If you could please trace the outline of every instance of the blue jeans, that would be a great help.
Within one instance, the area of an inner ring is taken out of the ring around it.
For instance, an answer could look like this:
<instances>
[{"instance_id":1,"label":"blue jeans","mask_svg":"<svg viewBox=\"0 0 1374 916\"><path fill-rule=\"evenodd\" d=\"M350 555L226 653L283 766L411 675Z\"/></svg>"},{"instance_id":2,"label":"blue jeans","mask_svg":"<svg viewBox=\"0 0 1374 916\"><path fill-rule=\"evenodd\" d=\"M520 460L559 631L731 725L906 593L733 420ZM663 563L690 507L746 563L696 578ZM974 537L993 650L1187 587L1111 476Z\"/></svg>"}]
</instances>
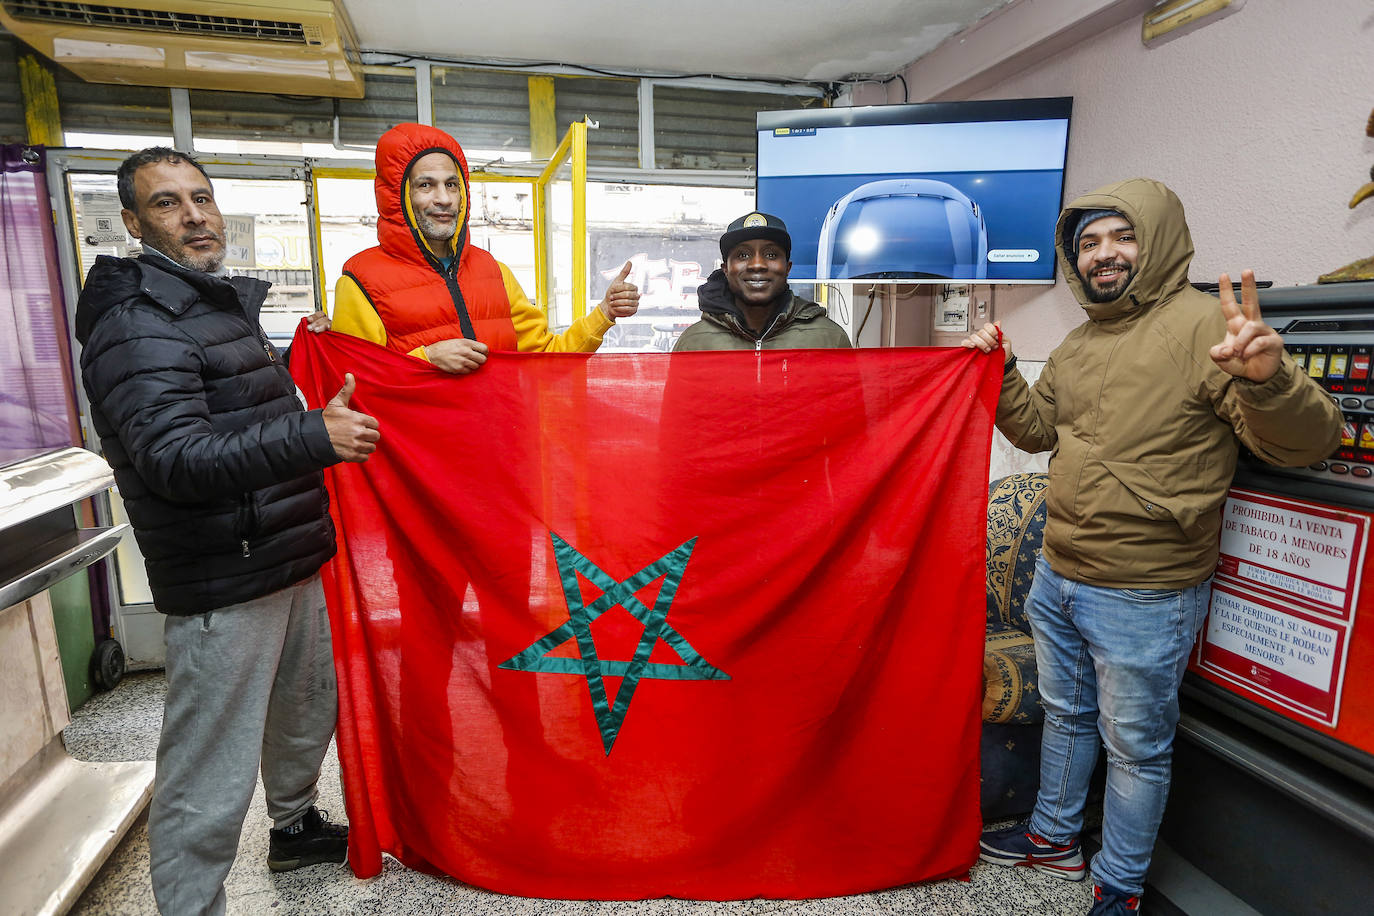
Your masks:
<instances>
[{"instance_id":1,"label":"blue jeans","mask_svg":"<svg viewBox=\"0 0 1374 916\"><path fill-rule=\"evenodd\" d=\"M1041 557L1025 607L1034 635L1040 694L1045 711L1039 790L1029 829L1053 842L1068 843L1080 834L1089 781L1095 768L1100 741L1106 748L1108 760L1102 848L1090 865L1095 881L1137 895L1142 889L1169 790L1173 739L1179 716L1178 693L1192 646L1208 608L1212 580L1185 589L1147 590L1103 588L1061 577Z\"/></svg>"}]
</instances>

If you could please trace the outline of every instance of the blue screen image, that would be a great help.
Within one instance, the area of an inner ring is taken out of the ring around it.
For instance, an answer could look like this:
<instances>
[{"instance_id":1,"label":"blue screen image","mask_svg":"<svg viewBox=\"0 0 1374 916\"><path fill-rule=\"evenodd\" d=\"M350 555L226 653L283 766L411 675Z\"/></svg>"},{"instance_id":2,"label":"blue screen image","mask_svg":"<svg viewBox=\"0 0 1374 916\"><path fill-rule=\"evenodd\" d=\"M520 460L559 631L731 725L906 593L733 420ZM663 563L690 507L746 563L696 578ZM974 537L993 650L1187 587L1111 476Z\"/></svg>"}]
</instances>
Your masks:
<instances>
[{"instance_id":1,"label":"blue screen image","mask_svg":"<svg viewBox=\"0 0 1374 916\"><path fill-rule=\"evenodd\" d=\"M1068 117L1000 120L766 128L760 114L757 209L782 218L793 240L791 277L795 280L901 279L1000 282L1053 282L1055 266L1054 228L1061 206ZM860 110L872 121L888 112L923 106L882 106ZM834 118L841 109L829 109L820 116ZM984 103L962 103L971 110Z\"/></svg>"}]
</instances>

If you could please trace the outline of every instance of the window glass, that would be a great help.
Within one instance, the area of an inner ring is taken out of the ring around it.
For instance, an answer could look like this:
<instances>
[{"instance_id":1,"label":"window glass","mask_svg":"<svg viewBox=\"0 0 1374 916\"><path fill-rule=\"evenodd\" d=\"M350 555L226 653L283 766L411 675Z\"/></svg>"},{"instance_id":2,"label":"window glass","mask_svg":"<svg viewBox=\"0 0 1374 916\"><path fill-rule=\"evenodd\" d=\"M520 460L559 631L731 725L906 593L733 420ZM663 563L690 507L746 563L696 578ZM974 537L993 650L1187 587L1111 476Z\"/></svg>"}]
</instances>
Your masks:
<instances>
[{"instance_id":1,"label":"window glass","mask_svg":"<svg viewBox=\"0 0 1374 916\"><path fill-rule=\"evenodd\" d=\"M432 70L432 100L434 125L457 139L473 169L498 160L509 162L529 161L530 155L530 136L528 82L526 74L434 66Z\"/></svg>"},{"instance_id":2,"label":"window glass","mask_svg":"<svg viewBox=\"0 0 1374 916\"><path fill-rule=\"evenodd\" d=\"M120 84L89 83L74 76L58 66L54 72L61 122L64 133L89 133L105 135L120 135L165 137L168 145L172 135L170 90L164 87L151 87ZM67 138L68 146L77 145ZM137 146L126 146L122 148L141 148ZM117 145L104 148L121 148Z\"/></svg>"},{"instance_id":3,"label":"window glass","mask_svg":"<svg viewBox=\"0 0 1374 916\"><path fill-rule=\"evenodd\" d=\"M592 166L638 166L638 80L560 77L555 79L555 94L557 129L560 140L571 125L588 117L599 126L588 132L588 163Z\"/></svg>"},{"instance_id":4,"label":"window glass","mask_svg":"<svg viewBox=\"0 0 1374 916\"><path fill-rule=\"evenodd\" d=\"M301 154L293 145L308 144L310 150L303 155L359 157L360 152L372 150L381 134L396 123L417 120L414 70L397 66L380 71L370 68L364 74L364 99L333 98L195 89L189 91L192 127L198 149L226 151ZM363 149L335 149L335 117L338 121L338 142L341 147L359 147ZM288 144L275 149L261 144ZM239 145L226 148L224 142L231 142Z\"/></svg>"},{"instance_id":5,"label":"window glass","mask_svg":"<svg viewBox=\"0 0 1374 916\"><path fill-rule=\"evenodd\" d=\"M602 351L668 351L684 329L699 319L696 289L720 263L719 238L730 222L753 209L753 189L591 182L588 186L588 222L591 308L600 300L627 260L633 264L629 278L641 291L640 309L634 316L620 319L603 340Z\"/></svg>"},{"instance_id":6,"label":"window glass","mask_svg":"<svg viewBox=\"0 0 1374 916\"><path fill-rule=\"evenodd\" d=\"M314 286L303 187L300 181L217 178L212 179L217 205L225 218L227 255L224 265L234 274L257 276L273 284L260 316L263 328L278 345L287 346L301 317L314 311ZM83 280L98 255L136 256L142 249L124 230L114 175L71 172L69 177L79 270Z\"/></svg>"},{"instance_id":7,"label":"window glass","mask_svg":"<svg viewBox=\"0 0 1374 916\"><path fill-rule=\"evenodd\" d=\"M8 36L0 36L0 143L27 143L28 134L18 72L19 43Z\"/></svg>"},{"instance_id":8,"label":"window glass","mask_svg":"<svg viewBox=\"0 0 1374 916\"><path fill-rule=\"evenodd\" d=\"M819 99L776 94L675 87L670 83L661 83L654 86L654 115L655 165L659 168L716 169L754 169L756 159L756 115L758 111L800 108L821 104Z\"/></svg>"}]
</instances>

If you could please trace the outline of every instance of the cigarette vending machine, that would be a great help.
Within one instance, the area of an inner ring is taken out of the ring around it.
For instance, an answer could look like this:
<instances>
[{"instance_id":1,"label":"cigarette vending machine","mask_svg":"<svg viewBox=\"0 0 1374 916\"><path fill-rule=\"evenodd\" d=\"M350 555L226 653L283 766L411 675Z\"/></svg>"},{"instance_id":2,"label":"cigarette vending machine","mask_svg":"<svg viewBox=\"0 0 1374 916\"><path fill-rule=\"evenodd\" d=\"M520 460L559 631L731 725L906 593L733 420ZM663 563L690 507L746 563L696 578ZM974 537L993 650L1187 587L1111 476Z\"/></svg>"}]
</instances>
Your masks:
<instances>
[{"instance_id":1,"label":"cigarette vending machine","mask_svg":"<svg viewBox=\"0 0 1374 916\"><path fill-rule=\"evenodd\" d=\"M1340 445L1333 454L1302 469L1278 469L1243 454L1223 515L1220 557L1210 610L1184 682L1172 794L1160 836L1171 851L1263 915L1374 912L1374 580L1374 366L1374 286L1373 282L1262 290L1259 298L1265 321L1279 331L1292 358L1340 406L1344 419Z\"/></svg>"}]
</instances>

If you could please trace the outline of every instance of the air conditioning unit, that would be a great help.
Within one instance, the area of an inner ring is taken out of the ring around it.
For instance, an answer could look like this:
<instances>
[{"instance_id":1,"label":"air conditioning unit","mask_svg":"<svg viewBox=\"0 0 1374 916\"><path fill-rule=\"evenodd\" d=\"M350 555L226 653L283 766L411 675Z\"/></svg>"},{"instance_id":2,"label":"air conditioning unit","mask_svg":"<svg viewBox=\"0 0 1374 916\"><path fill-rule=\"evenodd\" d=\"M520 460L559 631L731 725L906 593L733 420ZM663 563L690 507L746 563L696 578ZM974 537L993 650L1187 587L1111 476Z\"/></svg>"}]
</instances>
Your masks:
<instances>
[{"instance_id":1,"label":"air conditioning unit","mask_svg":"<svg viewBox=\"0 0 1374 916\"><path fill-rule=\"evenodd\" d=\"M0 24L43 54L88 82L361 98L364 93L361 67L357 61L357 40L340 0L137 0L129 5L109 5L61 0L0 0Z\"/></svg>"}]
</instances>

